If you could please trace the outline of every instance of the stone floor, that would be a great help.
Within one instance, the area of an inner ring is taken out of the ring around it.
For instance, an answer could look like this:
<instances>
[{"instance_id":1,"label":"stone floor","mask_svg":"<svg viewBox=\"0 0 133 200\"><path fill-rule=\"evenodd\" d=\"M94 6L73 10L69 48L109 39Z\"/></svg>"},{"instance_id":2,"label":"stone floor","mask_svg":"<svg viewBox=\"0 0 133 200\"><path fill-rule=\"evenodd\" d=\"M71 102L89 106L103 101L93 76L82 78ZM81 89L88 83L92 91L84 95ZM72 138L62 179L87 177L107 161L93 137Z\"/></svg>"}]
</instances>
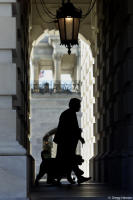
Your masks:
<instances>
[{"instance_id":1,"label":"stone floor","mask_svg":"<svg viewBox=\"0 0 133 200\"><path fill-rule=\"evenodd\" d=\"M47 185L43 182L41 182L39 186L34 188L33 189L30 196L31 200L83 200L92 199L97 200L116 199L116 200L123 199L133 199L133 194L123 191L114 190L105 185L96 183L90 183L79 185L71 185L66 182L65 182L60 186L53 186Z\"/></svg>"}]
</instances>

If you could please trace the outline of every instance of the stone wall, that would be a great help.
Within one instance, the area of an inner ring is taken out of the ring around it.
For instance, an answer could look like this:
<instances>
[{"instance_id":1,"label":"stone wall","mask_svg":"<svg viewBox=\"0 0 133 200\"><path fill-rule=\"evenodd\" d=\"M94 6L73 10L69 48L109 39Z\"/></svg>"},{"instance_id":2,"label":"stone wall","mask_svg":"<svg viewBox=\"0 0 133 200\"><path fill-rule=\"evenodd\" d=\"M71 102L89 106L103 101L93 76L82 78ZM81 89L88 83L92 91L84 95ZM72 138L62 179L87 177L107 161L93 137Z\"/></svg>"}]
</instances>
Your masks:
<instances>
[{"instance_id":1,"label":"stone wall","mask_svg":"<svg viewBox=\"0 0 133 200\"><path fill-rule=\"evenodd\" d=\"M132 176L133 162L133 108L132 104L133 100L133 70L132 66L133 62L133 15L133 0L99 0L98 3L98 25L99 29L98 40L99 54L97 57L97 62L98 70L96 76L97 88L97 92L99 95L96 100L97 102L98 108L94 107L98 110L99 120L97 117L97 122L95 128L99 137L99 141L97 143L97 156L93 159L94 163L94 177L95 181L107 182L118 187L127 189L132 191L133 187L133 180Z\"/></svg>"},{"instance_id":2,"label":"stone wall","mask_svg":"<svg viewBox=\"0 0 133 200\"><path fill-rule=\"evenodd\" d=\"M82 168L85 173L84 175L87 177L90 175L89 165L89 161L92 157L94 154L94 140L95 142L94 133L94 129L93 131L95 121L93 109L93 104L95 103L95 99L93 95L93 85L95 82L95 80L93 76L93 70L94 58L93 58L91 49L90 44L88 41L85 41L81 40L81 67L82 65L81 72L81 95L82 99L81 106L82 115L81 124L83 131L83 136L85 140L85 144L82 146L81 151L83 158L85 161L82 166Z\"/></svg>"}]
</instances>

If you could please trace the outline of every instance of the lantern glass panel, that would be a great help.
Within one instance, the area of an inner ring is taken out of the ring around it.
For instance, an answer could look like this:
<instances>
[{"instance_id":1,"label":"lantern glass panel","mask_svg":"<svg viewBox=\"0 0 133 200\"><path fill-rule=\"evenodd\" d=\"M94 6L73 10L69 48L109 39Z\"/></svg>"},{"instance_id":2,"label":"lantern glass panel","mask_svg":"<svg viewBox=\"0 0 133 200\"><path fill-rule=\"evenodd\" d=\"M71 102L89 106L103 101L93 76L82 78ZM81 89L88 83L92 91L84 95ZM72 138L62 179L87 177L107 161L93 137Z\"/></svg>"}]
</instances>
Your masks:
<instances>
[{"instance_id":1,"label":"lantern glass panel","mask_svg":"<svg viewBox=\"0 0 133 200\"><path fill-rule=\"evenodd\" d=\"M66 40L72 40L73 36L72 37L73 33L73 18L72 18L68 17L70 18L65 18L66 34Z\"/></svg>"},{"instance_id":2,"label":"lantern glass panel","mask_svg":"<svg viewBox=\"0 0 133 200\"><path fill-rule=\"evenodd\" d=\"M64 20L65 22L64 18L60 18L59 21L59 27L60 33L61 41L66 39L65 36L66 38L65 33L65 27Z\"/></svg>"},{"instance_id":3,"label":"lantern glass panel","mask_svg":"<svg viewBox=\"0 0 133 200\"><path fill-rule=\"evenodd\" d=\"M80 19L78 18L74 18L74 33L73 38L74 40L78 40L78 35L79 29Z\"/></svg>"}]
</instances>

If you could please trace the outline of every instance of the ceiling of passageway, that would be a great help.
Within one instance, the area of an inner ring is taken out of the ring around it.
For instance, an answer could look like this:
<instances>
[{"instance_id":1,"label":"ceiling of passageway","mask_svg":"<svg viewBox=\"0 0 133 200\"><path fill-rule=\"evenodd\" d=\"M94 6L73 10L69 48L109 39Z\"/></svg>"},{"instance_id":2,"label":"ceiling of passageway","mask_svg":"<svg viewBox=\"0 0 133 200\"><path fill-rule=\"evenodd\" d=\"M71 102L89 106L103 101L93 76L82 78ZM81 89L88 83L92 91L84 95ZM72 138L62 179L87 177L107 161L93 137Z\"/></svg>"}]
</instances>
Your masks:
<instances>
[{"instance_id":1,"label":"ceiling of passageway","mask_svg":"<svg viewBox=\"0 0 133 200\"><path fill-rule=\"evenodd\" d=\"M71 0L71 2L75 4L79 3L80 4L89 3L92 1L90 0ZM43 2L51 4L51 3L54 4L52 3L56 4L59 3L57 4L61 4L62 0L46 0ZM35 0L33 0L32 1L34 4L35 2ZM36 0L37 2L40 2L40 0ZM67 2L67 0L64 1Z\"/></svg>"},{"instance_id":2,"label":"ceiling of passageway","mask_svg":"<svg viewBox=\"0 0 133 200\"><path fill-rule=\"evenodd\" d=\"M37 5L39 9L39 12L42 13L42 7L40 2L42 1L38 0L32 0L31 15L30 24L31 28L30 37L30 41L31 43L41 35L44 31L44 30L49 29L47 30L57 29L57 24L53 23L44 23L44 21L40 18L36 8L36 6L35 2L37 2ZM92 30L92 25L94 17L92 17L92 13L94 12L94 8L93 10L89 16L88 16L83 20L81 20L80 30L81 29L83 29L83 31L85 30L90 36L89 35L91 41L91 39L92 31L94 31L94 29ZM91 0L71 0L71 1L77 8L81 8L84 15L88 10L90 5ZM56 14L56 10L61 6L61 0L44 0L45 3L48 8L52 13ZM45 21L53 21L46 15L42 16L44 17ZM88 27L88 29L85 28L86 24ZM68 0L64 1L67 2L67 1Z\"/></svg>"}]
</instances>

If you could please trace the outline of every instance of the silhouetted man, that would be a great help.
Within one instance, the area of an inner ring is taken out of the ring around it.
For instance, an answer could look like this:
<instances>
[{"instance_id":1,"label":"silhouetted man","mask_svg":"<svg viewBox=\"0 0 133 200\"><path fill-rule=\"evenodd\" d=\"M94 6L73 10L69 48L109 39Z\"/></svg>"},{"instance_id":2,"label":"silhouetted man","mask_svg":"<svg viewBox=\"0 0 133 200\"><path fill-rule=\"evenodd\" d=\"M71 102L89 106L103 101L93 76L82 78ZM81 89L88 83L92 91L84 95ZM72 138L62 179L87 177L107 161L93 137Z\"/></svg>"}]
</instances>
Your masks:
<instances>
[{"instance_id":1,"label":"silhouetted man","mask_svg":"<svg viewBox=\"0 0 133 200\"><path fill-rule=\"evenodd\" d=\"M71 169L72 167L78 179L78 183L81 183L89 180L91 178L86 178L82 176L81 177L82 173L81 170L74 164L74 160L76 151L76 149L79 139L82 143L83 144L84 143L84 139L81 136L81 132L82 132L81 128L79 128L77 119L76 112L80 111L80 105L81 101L80 100L76 98L72 98L69 103L69 109L65 110L61 115L59 121L59 122L56 134L55 133L54 141L57 145L57 153L56 157L60 163L61 167L61 170L64 170L68 175L68 180L69 180ZM71 180L69 182L73 183Z\"/></svg>"}]
</instances>

